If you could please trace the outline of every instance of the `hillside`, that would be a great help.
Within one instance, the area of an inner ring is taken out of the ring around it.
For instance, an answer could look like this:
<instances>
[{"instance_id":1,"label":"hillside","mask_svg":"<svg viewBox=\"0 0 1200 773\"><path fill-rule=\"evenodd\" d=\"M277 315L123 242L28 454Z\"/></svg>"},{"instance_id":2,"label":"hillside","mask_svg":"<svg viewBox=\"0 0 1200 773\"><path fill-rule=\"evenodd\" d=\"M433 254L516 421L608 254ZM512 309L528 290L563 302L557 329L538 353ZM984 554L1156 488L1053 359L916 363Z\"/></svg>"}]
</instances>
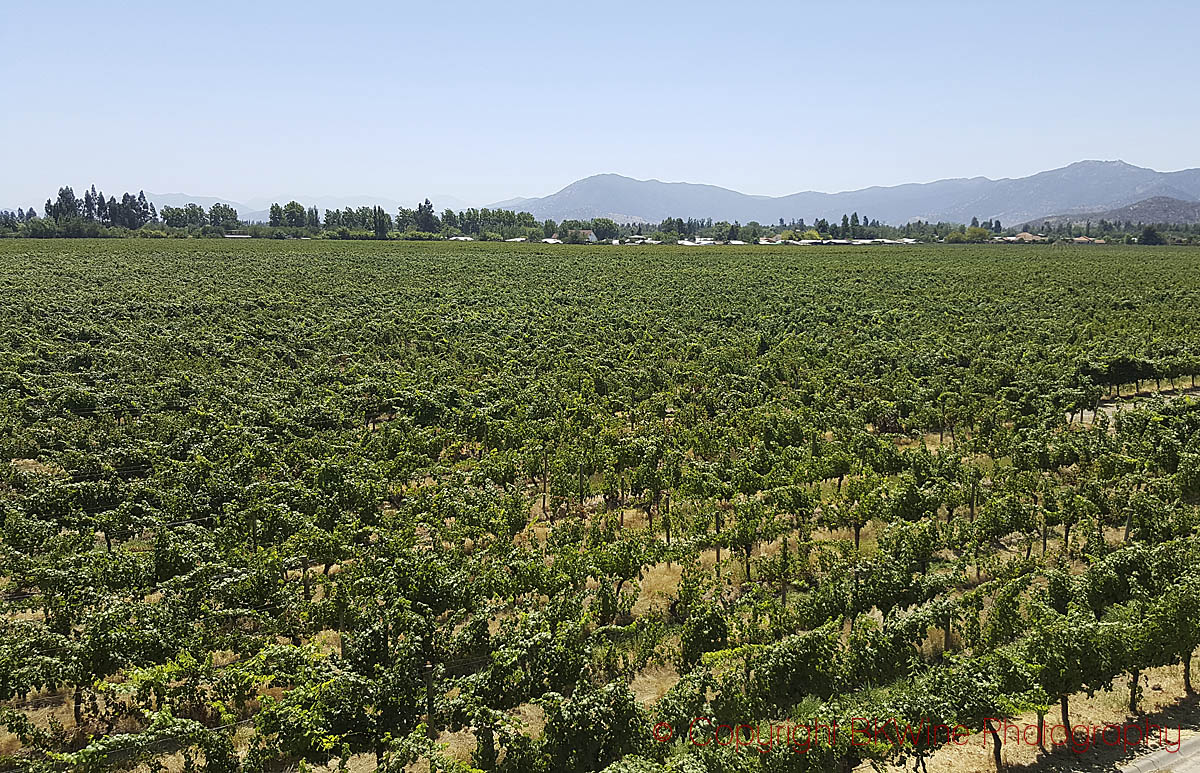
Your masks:
<instances>
[{"instance_id":1,"label":"hillside","mask_svg":"<svg viewBox=\"0 0 1200 773\"><path fill-rule=\"evenodd\" d=\"M667 217L691 217L746 222L753 220L765 223L803 218L811 222L817 218L835 219L850 211L895 225L914 220L967 222L973 217L1001 220L1005 224L1025 222L1055 213L1081 213L1114 209L1159 196L1189 201L1200 200L1200 168L1166 173L1117 161L1082 161L1057 169L1017 179L962 178L864 189L831 194L810 191L779 197L750 195L711 185L640 180L613 174L602 174L580 180L549 196L497 204L502 208L519 208L533 213L537 217L554 219L608 217L621 221L660 221Z\"/></svg>"},{"instance_id":2,"label":"hillside","mask_svg":"<svg viewBox=\"0 0 1200 773\"><path fill-rule=\"evenodd\" d=\"M1156 196L1128 206L1108 210L1074 214L1061 214L1038 220L1038 224L1055 225L1062 223L1074 223L1096 222L1103 220L1115 222L1181 224L1191 224L1200 222L1200 202L1183 200L1165 196Z\"/></svg>"}]
</instances>

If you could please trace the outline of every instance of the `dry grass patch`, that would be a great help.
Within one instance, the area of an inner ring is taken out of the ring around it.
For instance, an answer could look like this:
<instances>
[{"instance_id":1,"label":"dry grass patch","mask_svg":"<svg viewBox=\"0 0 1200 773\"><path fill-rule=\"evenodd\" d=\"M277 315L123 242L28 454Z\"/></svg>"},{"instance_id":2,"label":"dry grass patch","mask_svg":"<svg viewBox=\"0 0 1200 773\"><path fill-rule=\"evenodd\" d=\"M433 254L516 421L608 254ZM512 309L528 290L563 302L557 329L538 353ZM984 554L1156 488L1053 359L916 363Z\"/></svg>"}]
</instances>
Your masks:
<instances>
[{"instance_id":1,"label":"dry grass patch","mask_svg":"<svg viewBox=\"0 0 1200 773\"><path fill-rule=\"evenodd\" d=\"M456 732L444 731L439 733L435 743L442 746L446 755L462 763L470 763L477 746L477 740L473 732L467 728Z\"/></svg>"},{"instance_id":2,"label":"dry grass patch","mask_svg":"<svg viewBox=\"0 0 1200 773\"><path fill-rule=\"evenodd\" d=\"M666 609L677 595L683 567L680 563L658 563L643 571L640 583L640 593L631 613L636 618L644 617L654 608Z\"/></svg>"},{"instance_id":3,"label":"dry grass patch","mask_svg":"<svg viewBox=\"0 0 1200 773\"><path fill-rule=\"evenodd\" d=\"M542 736L545 726L545 712L541 706L530 703L524 703L509 712L512 717L517 720L524 730L524 734L533 739L537 739Z\"/></svg>"},{"instance_id":4,"label":"dry grass patch","mask_svg":"<svg viewBox=\"0 0 1200 773\"><path fill-rule=\"evenodd\" d=\"M11 459L10 464L19 470L26 473L56 476L66 476L67 472L57 465L42 463L35 459L19 458L21 459Z\"/></svg>"},{"instance_id":5,"label":"dry grass patch","mask_svg":"<svg viewBox=\"0 0 1200 773\"><path fill-rule=\"evenodd\" d=\"M648 708L659 700L678 682L680 675L674 666L668 665L661 666L651 666L637 674L630 683L630 688L640 704L644 707Z\"/></svg>"}]
</instances>

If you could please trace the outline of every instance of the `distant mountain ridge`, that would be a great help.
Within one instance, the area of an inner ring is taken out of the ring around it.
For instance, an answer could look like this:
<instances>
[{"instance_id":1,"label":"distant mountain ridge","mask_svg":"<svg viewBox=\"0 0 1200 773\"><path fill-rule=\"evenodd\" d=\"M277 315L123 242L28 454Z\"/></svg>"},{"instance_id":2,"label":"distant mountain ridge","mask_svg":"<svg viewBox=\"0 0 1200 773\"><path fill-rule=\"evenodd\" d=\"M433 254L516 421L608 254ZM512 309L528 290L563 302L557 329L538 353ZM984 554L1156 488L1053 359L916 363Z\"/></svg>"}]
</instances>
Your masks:
<instances>
[{"instance_id":1,"label":"distant mountain ridge","mask_svg":"<svg viewBox=\"0 0 1200 773\"><path fill-rule=\"evenodd\" d=\"M1057 225L1061 223L1082 224L1089 221L1095 223L1101 220L1118 223L1166 224L1185 225L1200 223L1200 202L1183 200L1164 196L1157 196L1123 207L1102 211L1072 214L1063 214L1037 219L1035 225Z\"/></svg>"},{"instance_id":2,"label":"distant mountain ridge","mask_svg":"<svg viewBox=\"0 0 1200 773\"><path fill-rule=\"evenodd\" d=\"M540 219L588 219L608 216L619 222L658 222L670 216L746 222L753 220L766 224L803 218L810 222L820 218L834 220L852 212L887 223L902 224L913 220L967 222L973 217L999 220L1010 226L1053 215L1114 209L1155 197L1167 197L1183 201L1200 201L1200 169L1160 172L1119 161L1084 161L1021 178L961 178L831 193L809 191L778 197L751 195L711 185L640 180L613 174L600 174L577 181L550 196L497 203L494 207L528 211Z\"/></svg>"},{"instance_id":3,"label":"distant mountain ridge","mask_svg":"<svg viewBox=\"0 0 1200 773\"><path fill-rule=\"evenodd\" d=\"M619 222L659 222L668 217L698 218L770 224L802 218L811 223L820 218L839 220L843 214L858 212L859 216L897 225L914 220L968 222L975 216L983 220L999 219L1006 227L1066 218L1169 222L1197 222L1188 204L1200 203L1200 169L1162 172L1117 161L1083 161L1021 178L958 178L832 193L808 191L777 197L751 195L713 185L636 179L614 174L601 174L579 180L548 196L537 198L511 198L490 207L530 212L539 219L588 219L607 216ZM242 203L228 198L178 193L147 193L147 198L159 208L193 202L208 207L217 202L233 205L241 219L259 223L268 220L269 201L285 203L293 198L307 206L324 209L380 205L393 214L399 206L415 207L418 202L370 196L261 198ZM464 209L468 204L452 196L429 196L438 212L445 208Z\"/></svg>"}]
</instances>

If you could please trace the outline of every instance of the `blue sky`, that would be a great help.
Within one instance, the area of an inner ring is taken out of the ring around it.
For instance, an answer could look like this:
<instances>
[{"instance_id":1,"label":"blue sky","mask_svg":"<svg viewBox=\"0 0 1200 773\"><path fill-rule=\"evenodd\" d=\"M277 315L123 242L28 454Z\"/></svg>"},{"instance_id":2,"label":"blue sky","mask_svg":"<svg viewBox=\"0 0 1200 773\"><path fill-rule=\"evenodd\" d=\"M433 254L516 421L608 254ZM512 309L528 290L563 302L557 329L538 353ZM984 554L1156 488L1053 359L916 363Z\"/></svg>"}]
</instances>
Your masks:
<instances>
[{"instance_id":1,"label":"blue sky","mask_svg":"<svg viewBox=\"0 0 1200 773\"><path fill-rule=\"evenodd\" d=\"M0 205L40 205L60 185L217 195L240 200L306 195L410 197L448 193L480 205L511 196L545 195L580 177L602 172L716 184L750 193L777 195L804 190L833 191L959 176L1021 176L1086 158L1116 159L1164 170L1200 166L1200 100L1195 99L1200 2L740 2L477 3L59 2L7 4L0 22L0 75L5 85L0 116Z\"/></svg>"}]
</instances>

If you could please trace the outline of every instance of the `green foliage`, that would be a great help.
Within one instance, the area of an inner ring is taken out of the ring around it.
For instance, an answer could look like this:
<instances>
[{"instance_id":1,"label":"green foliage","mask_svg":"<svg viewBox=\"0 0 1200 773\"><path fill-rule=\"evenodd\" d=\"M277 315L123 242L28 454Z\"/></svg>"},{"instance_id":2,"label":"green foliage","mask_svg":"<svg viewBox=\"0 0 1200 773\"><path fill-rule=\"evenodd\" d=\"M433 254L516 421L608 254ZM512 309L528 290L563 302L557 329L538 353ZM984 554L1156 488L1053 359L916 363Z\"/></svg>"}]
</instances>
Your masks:
<instances>
[{"instance_id":1,"label":"green foliage","mask_svg":"<svg viewBox=\"0 0 1200 773\"><path fill-rule=\"evenodd\" d=\"M433 241L449 231L416 231L418 210L325 212L323 228L345 240L283 240L316 234L313 210L297 204L278 225L247 228L264 239L0 242L0 394L0 718L26 765L102 770L165 764L171 754L193 769L257 771L343 763L365 754L380 766L468 770L428 738L445 730L478 741L470 765L505 770L821 770L919 763L942 742L818 742L807 752L694 746L685 737L696 719L764 726L781 718L844 723L853 716L939 719L981 731L984 720L1037 711L1083 691L1128 687L1147 668L1186 664L1200 641L1200 549L1196 536L1200 411L1189 393L1200 363L1195 313L1200 264L1188 249L993 247L812 248L799 271L792 248L574 248ZM14 218L15 233L101 228L100 194L64 192L49 203L60 219ZM598 223L528 224L516 212L441 213L439 226L501 238ZM216 234L229 220L163 208L163 221L133 233ZM846 217L844 228L861 235L875 228L866 217ZM672 219L675 234L720 226ZM653 740L656 722L670 724L670 742Z\"/></svg>"},{"instance_id":2,"label":"green foliage","mask_svg":"<svg viewBox=\"0 0 1200 773\"><path fill-rule=\"evenodd\" d=\"M546 721L542 746L547 759L545 770L554 773L587 770L599 770L629 755L652 756L664 747L652 741L647 717L626 685L618 683L576 694L567 700L549 696L545 699Z\"/></svg>"},{"instance_id":3,"label":"green foliage","mask_svg":"<svg viewBox=\"0 0 1200 773\"><path fill-rule=\"evenodd\" d=\"M685 622L681 636L680 662L683 666L689 667L698 663L703 654L723 649L728 645L730 632L726 617L720 609L711 607L694 613Z\"/></svg>"}]
</instances>

